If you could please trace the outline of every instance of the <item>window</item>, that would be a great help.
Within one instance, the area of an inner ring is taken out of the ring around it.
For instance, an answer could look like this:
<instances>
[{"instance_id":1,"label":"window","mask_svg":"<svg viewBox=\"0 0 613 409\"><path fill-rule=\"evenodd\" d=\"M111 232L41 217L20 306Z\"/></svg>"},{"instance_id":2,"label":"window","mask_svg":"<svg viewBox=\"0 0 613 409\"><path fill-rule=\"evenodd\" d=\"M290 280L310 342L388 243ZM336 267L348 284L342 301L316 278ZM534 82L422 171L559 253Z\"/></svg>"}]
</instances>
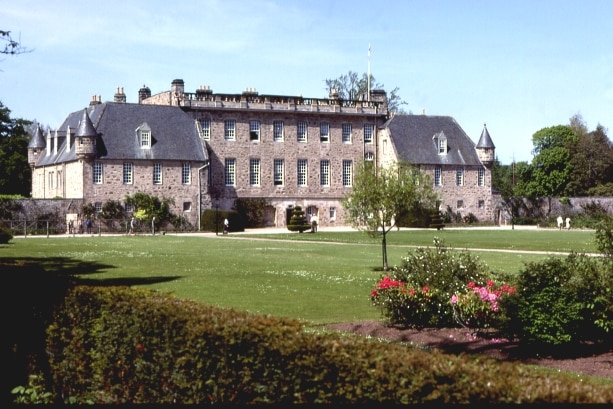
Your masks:
<instances>
[{"instance_id":1,"label":"window","mask_svg":"<svg viewBox=\"0 0 613 409\"><path fill-rule=\"evenodd\" d=\"M320 141L326 143L330 141L330 131L329 124L327 123L321 123L320 126Z\"/></svg>"},{"instance_id":2,"label":"window","mask_svg":"<svg viewBox=\"0 0 613 409\"><path fill-rule=\"evenodd\" d=\"M260 186L260 159L250 159L250 185L253 186Z\"/></svg>"},{"instance_id":3,"label":"window","mask_svg":"<svg viewBox=\"0 0 613 409\"><path fill-rule=\"evenodd\" d=\"M462 209L464 206L463 200L458 200L456 204L456 208L458 209Z\"/></svg>"},{"instance_id":4,"label":"window","mask_svg":"<svg viewBox=\"0 0 613 409\"><path fill-rule=\"evenodd\" d=\"M131 163L124 163L123 166L123 184L133 184L133 164Z\"/></svg>"},{"instance_id":5,"label":"window","mask_svg":"<svg viewBox=\"0 0 613 409\"><path fill-rule=\"evenodd\" d=\"M345 143L351 143L352 139L351 135L352 129L351 124L350 124L344 123L346 124L342 124L342 142Z\"/></svg>"},{"instance_id":6,"label":"window","mask_svg":"<svg viewBox=\"0 0 613 409\"><path fill-rule=\"evenodd\" d=\"M458 168L456 171L456 186L463 186L464 182L464 171L462 168Z\"/></svg>"},{"instance_id":7,"label":"window","mask_svg":"<svg viewBox=\"0 0 613 409\"><path fill-rule=\"evenodd\" d=\"M479 168L478 171L478 186L482 187L483 186L485 185L485 171L483 168Z\"/></svg>"},{"instance_id":8,"label":"window","mask_svg":"<svg viewBox=\"0 0 613 409\"><path fill-rule=\"evenodd\" d=\"M210 119L206 118L206 119L203 118L199 120L201 131L201 137L206 140L210 140Z\"/></svg>"},{"instance_id":9,"label":"window","mask_svg":"<svg viewBox=\"0 0 613 409\"><path fill-rule=\"evenodd\" d=\"M365 160L368 161L373 161L374 159L374 153L372 152L366 152L365 155Z\"/></svg>"},{"instance_id":10,"label":"window","mask_svg":"<svg viewBox=\"0 0 613 409\"><path fill-rule=\"evenodd\" d=\"M374 124L365 124L364 127L364 143L371 144L373 143L374 128Z\"/></svg>"},{"instance_id":11,"label":"window","mask_svg":"<svg viewBox=\"0 0 613 409\"><path fill-rule=\"evenodd\" d=\"M284 161L281 159L275 159L274 162L274 185L279 186L279 185L283 185L284 181Z\"/></svg>"},{"instance_id":12,"label":"window","mask_svg":"<svg viewBox=\"0 0 613 409\"><path fill-rule=\"evenodd\" d=\"M225 159L225 185L228 186L235 186L235 182L236 160L232 158L229 158Z\"/></svg>"},{"instance_id":13,"label":"window","mask_svg":"<svg viewBox=\"0 0 613 409\"><path fill-rule=\"evenodd\" d=\"M298 122L297 127L297 141L300 142L307 142L307 128L308 130L307 122Z\"/></svg>"},{"instance_id":14,"label":"window","mask_svg":"<svg viewBox=\"0 0 613 409\"><path fill-rule=\"evenodd\" d=\"M227 140L235 140L236 132L235 134L236 122L235 120L225 120L224 123L224 138Z\"/></svg>"},{"instance_id":15,"label":"window","mask_svg":"<svg viewBox=\"0 0 613 409\"><path fill-rule=\"evenodd\" d=\"M323 186L330 186L330 164L329 160L323 160L321 161L320 162L320 185Z\"/></svg>"},{"instance_id":16,"label":"window","mask_svg":"<svg viewBox=\"0 0 613 409\"><path fill-rule=\"evenodd\" d=\"M124 207L126 212L128 213L132 213L133 212L133 208L132 204L128 203L124 203Z\"/></svg>"},{"instance_id":17,"label":"window","mask_svg":"<svg viewBox=\"0 0 613 409\"><path fill-rule=\"evenodd\" d=\"M253 141L259 141L260 139L260 122L255 120L251 120L253 121L250 121L250 140Z\"/></svg>"},{"instance_id":18,"label":"window","mask_svg":"<svg viewBox=\"0 0 613 409\"><path fill-rule=\"evenodd\" d=\"M183 211L186 212L190 212L192 207L192 203L190 202L183 202Z\"/></svg>"},{"instance_id":19,"label":"window","mask_svg":"<svg viewBox=\"0 0 613 409\"><path fill-rule=\"evenodd\" d=\"M439 139L438 150L439 154L445 154L446 152L447 141L444 139Z\"/></svg>"},{"instance_id":20,"label":"window","mask_svg":"<svg viewBox=\"0 0 613 409\"><path fill-rule=\"evenodd\" d=\"M485 205L485 201L483 200L479 200L478 203L478 208L480 209L484 209Z\"/></svg>"},{"instance_id":21,"label":"window","mask_svg":"<svg viewBox=\"0 0 613 409\"><path fill-rule=\"evenodd\" d=\"M276 141L283 141L284 137L283 132L284 128L283 123L282 121L274 121L273 124L273 140Z\"/></svg>"},{"instance_id":22,"label":"window","mask_svg":"<svg viewBox=\"0 0 613 409\"><path fill-rule=\"evenodd\" d=\"M334 207L330 207L329 211L330 221L335 221L336 217L336 208Z\"/></svg>"},{"instance_id":23,"label":"window","mask_svg":"<svg viewBox=\"0 0 613 409\"><path fill-rule=\"evenodd\" d=\"M57 183L56 185L58 189L62 189L62 183L63 181L62 172L63 171L59 170L57 172Z\"/></svg>"},{"instance_id":24,"label":"window","mask_svg":"<svg viewBox=\"0 0 613 409\"><path fill-rule=\"evenodd\" d=\"M52 171L50 171L48 175L49 189L53 189L54 183L54 172Z\"/></svg>"},{"instance_id":25,"label":"window","mask_svg":"<svg viewBox=\"0 0 613 409\"><path fill-rule=\"evenodd\" d=\"M153 184L158 184L156 185L162 184L162 164L160 163L154 163L153 168Z\"/></svg>"},{"instance_id":26,"label":"window","mask_svg":"<svg viewBox=\"0 0 613 409\"><path fill-rule=\"evenodd\" d=\"M343 160L342 165L342 179L343 187L351 187L352 185L352 161L350 160Z\"/></svg>"},{"instance_id":27,"label":"window","mask_svg":"<svg viewBox=\"0 0 613 409\"><path fill-rule=\"evenodd\" d=\"M188 163L183 163L182 166L182 184L186 185L191 183L191 165Z\"/></svg>"},{"instance_id":28,"label":"window","mask_svg":"<svg viewBox=\"0 0 613 409\"><path fill-rule=\"evenodd\" d=\"M141 130L140 134L141 148L150 148L151 146L151 132L148 130Z\"/></svg>"},{"instance_id":29,"label":"window","mask_svg":"<svg viewBox=\"0 0 613 409\"><path fill-rule=\"evenodd\" d=\"M307 181L308 161L305 159L299 159L297 165L297 180L298 186L307 186Z\"/></svg>"},{"instance_id":30,"label":"window","mask_svg":"<svg viewBox=\"0 0 613 409\"><path fill-rule=\"evenodd\" d=\"M94 205L94 209L97 214L102 212L102 202L95 202Z\"/></svg>"},{"instance_id":31,"label":"window","mask_svg":"<svg viewBox=\"0 0 613 409\"><path fill-rule=\"evenodd\" d=\"M93 167L93 183L96 184L102 184L103 182L103 164L100 162L94 162Z\"/></svg>"},{"instance_id":32,"label":"window","mask_svg":"<svg viewBox=\"0 0 613 409\"><path fill-rule=\"evenodd\" d=\"M434 170L434 185L437 186L442 186L442 168L440 167L436 167Z\"/></svg>"}]
</instances>

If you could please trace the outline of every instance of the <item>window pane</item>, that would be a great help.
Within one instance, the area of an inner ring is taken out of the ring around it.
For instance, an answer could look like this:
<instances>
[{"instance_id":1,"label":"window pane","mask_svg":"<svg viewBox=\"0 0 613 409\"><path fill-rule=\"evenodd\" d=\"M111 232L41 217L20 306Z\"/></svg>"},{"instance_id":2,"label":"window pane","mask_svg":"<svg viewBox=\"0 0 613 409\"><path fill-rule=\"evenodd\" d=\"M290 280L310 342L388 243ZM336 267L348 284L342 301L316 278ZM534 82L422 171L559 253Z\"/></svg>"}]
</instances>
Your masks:
<instances>
[{"instance_id":1,"label":"window pane","mask_svg":"<svg viewBox=\"0 0 613 409\"><path fill-rule=\"evenodd\" d=\"M256 141L260 139L260 122L258 121L254 120L250 121L250 140L252 141Z\"/></svg>"},{"instance_id":2,"label":"window pane","mask_svg":"<svg viewBox=\"0 0 613 409\"><path fill-rule=\"evenodd\" d=\"M300 142L307 142L307 131L308 127L306 122L299 122L297 126L297 141Z\"/></svg>"},{"instance_id":3,"label":"window pane","mask_svg":"<svg viewBox=\"0 0 613 409\"><path fill-rule=\"evenodd\" d=\"M260 184L260 159L251 159L250 162L250 185L255 186L259 186Z\"/></svg>"},{"instance_id":4,"label":"window pane","mask_svg":"<svg viewBox=\"0 0 613 409\"><path fill-rule=\"evenodd\" d=\"M225 120L224 123L224 136L226 140L235 140L235 124L236 124L235 120Z\"/></svg>"},{"instance_id":5,"label":"window pane","mask_svg":"<svg viewBox=\"0 0 613 409\"><path fill-rule=\"evenodd\" d=\"M351 138L351 133L352 129L351 124L342 124L342 142L345 143L351 143L352 139Z\"/></svg>"},{"instance_id":6,"label":"window pane","mask_svg":"<svg viewBox=\"0 0 613 409\"><path fill-rule=\"evenodd\" d=\"M161 184L162 182L162 165L159 163L155 163L153 169L153 183L156 184Z\"/></svg>"},{"instance_id":7,"label":"window pane","mask_svg":"<svg viewBox=\"0 0 613 409\"><path fill-rule=\"evenodd\" d=\"M320 163L320 182L321 186L329 186L330 184L330 168L329 161L327 160L322 160Z\"/></svg>"},{"instance_id":8,"label":"window pane","mask_svg":"<svg viewBox=\"0 0 613 409\"><path fill-rule=\"evenodd\" d=\"M442 186L442 170L440 167L436 167L434 171L435 177L435 186Z\"/></svg>"},{"instance_id":9,"label":"window pane","mask_svg":"<svg viewBox=\"0 0 613 409\"><path fill-rule=\"evenodd\" d=\"M190 184L191 180L191 167L189 163L183 163L182 170L182 183L185 184Z\"/></svg>"},{"instance_id":10,"label":"window pane","mask_svg":"<svg viewBox=\"0 0 613 409\"><path fill-rule=\"evenodd\" d=\"M274 162L274 185L283 185L284 179L284 163L282 159L275 159Z\"/></svg>"},{"instance_id":11,"label":"window pane","mask_svg":"<svg viewBox=\"0 0 613 409\"><path fill-rule=\"evenodd\" d=\"M329 142L329 131L330 133L329 124L327 123L321 123L320 126L320 141L323 142Z\"/></svg>"},{"instance_id":12,"label":"window pane","mask_svg":"<svg viewBox=\"0 0 613 409\"><path fill-rule=\"evenodd\" d=\"M132 163L124 163L123 166L123 183L126 184L132 184L133 182L133 170Z\"/></svg>"},{"instance_id":13,"label":"window pane","mask_svg":"<svg viewBox=\"0 0 613 409\"><path fill-rule=\"evenodd\" d=\"M95 162L93 166L93 183L96 184L102 184L103 182L103 166L101 162Z\"/></svg>"},{"instance_id":14,"label":"window pane","mask_svg":"<svg viewBox=\"0 0 613 409\"><path fill-rule=\"evenodd\" d=\"M283 122L281 121L274 121L273 124L273 135L274 141L282 141L283 139Z\"/></svg>"},{"instance_id":15,"label":"window pane","mask_svg":"<svg viewBox=\"0 0 613 409\"><path fill-rule=\"evenodd\" d=\"M352 161L348 160L344 160L342 164L342 169L343 173L342 178L343 186L346 187L351 187L352 185Z\"/></svg>"},{"instance_id":16,"label":"window pane","mask_svg":"<svg viewBox=\"0 0 613 409\"><path fill-rule=\"evenodd\" d=\"M364 142L369 144L373 143L374 125L372 124L365 124L364 127Z\"/></svg>"},{"instance_id":17,"label":"window pane","mask_svg":"<svg viewBox=\"0 0 613 409\"><path fill-rule=\"evenodd\" d=\"M210 120L208 119L200 119L200 124L202 135L201 135L203 139L209 140L210 138Z\"/></svg>"},{"instance_id":18,"label":"window pane","mask_svg":"<svg viewBox=\"0 0 613 409\"><path fill-rule=\"evenodd\" d=\"M299 161L298 159L297 170L297 174L298 186L306 186L307 184L307 174L308 164L307 160L301 159Z\"/></svg>"},{"instance_id":19,"label":"window pane","mask_svg":"<svg viewBox=\"0 0 613 409\"><path fill-rule=\"evenodd\" d=\"M234 186L235 184L235 159L225 159L225 182L226 186Z\"/></svg>"}]
</instances>

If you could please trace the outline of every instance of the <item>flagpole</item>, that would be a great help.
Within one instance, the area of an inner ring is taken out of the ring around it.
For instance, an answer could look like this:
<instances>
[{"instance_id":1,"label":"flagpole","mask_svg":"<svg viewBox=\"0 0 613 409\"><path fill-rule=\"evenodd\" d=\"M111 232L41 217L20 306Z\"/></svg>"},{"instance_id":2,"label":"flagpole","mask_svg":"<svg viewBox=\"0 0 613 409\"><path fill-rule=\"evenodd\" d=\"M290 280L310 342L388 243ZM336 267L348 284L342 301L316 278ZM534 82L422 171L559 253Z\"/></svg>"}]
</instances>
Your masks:
<instances>
[{"instance_id":1,"label":"flagpole","mask_svg":"<svg viewBox=\"0 0 613 409\"><path fill-rule=\"evenodd\" d=\"M368 89L368 93L367 98L370 103L370 85L371 87L370 80L370 57L371 47L369 42L368 53L368 70L367 77Z\"/></svg>"}]
</instances>

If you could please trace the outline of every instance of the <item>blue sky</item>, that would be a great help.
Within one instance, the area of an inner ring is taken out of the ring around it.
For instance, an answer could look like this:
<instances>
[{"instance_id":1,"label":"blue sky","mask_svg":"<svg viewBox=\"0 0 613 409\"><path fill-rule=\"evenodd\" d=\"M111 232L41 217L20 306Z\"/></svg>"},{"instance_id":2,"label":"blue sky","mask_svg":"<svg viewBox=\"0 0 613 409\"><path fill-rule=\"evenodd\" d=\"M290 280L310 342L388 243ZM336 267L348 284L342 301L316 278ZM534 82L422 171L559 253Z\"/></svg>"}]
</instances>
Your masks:
<instances>
[{"instance_id":1,"label":"blue sky","mask_svg":"<svg viewBox=\"0 0 613 409\"><path fill-rule=\"evenodd\" d=\"M371 73L388 91L397 86L408 112L452 116L476 143L485 123L497 148L496 153L502 164L532 159L532 134L544 127L568 123L571 116L580 113L591 131L600 123L607 128L613 125L613 1L603 0L425 1L297 0L183 0L175 2L152 0L95 1L39 0L3 0L0 9L0 30L7 30L33 52L0 58L0 101L12 111L12 117L30 119L57 128L67 115L88 105L92 95L101 95L103 101L112 100L117 87L123 87L129 102L137 102L138 89L146 84L154 94L169 89L173 79L184 79L187 92L208 84L214 92L239 93L249 86L263 94L300 95L308 97L326 97L325 79L352 72L367 73L369 43Z\"/></svg>"}]
</instances>

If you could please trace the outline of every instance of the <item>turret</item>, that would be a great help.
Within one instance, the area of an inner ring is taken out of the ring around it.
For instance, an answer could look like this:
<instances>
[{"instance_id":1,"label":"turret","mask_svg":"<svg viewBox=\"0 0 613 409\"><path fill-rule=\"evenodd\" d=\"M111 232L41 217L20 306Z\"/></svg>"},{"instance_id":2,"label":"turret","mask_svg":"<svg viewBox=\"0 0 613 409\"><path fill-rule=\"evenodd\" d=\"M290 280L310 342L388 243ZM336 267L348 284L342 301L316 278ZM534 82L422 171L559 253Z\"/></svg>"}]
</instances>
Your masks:
<instances>
[{"instance_id":1,"label":"turret","mask_svg":"<svg viewBox=\"0 0 613 409\"><path fill-rule=\"evenodd\" d=\"M75 134L75 151L78 158L81 159L90 160L94 158L96 154L96 143L97 133L89 116L86 109L84 109L82 118L79 123L78 127Z\"/></svg>"},{"instance_id":2,"label":"turret","mask_svg":"<svg viewBox=\"0 0 613 409\"><path fill-rule=\"evenodd\" d=\"M138 94L138 99L139 105L144 100L151 97L151 90L145 85L143 85L143 87L139 89Z\"/></svg>"},{"instance_id":3,"label":"turret","mask_svg":"<svg viewBox=\"0 0 613 409\"><path fill-rule=\"evenodd\" d=\"M28 162L31 168L34 168L40 157L42 152L46 146L41 127L38 125L28 144Z\"/></svg>"},{"instance_id":4,"label":"turret","mask_svg":"<svg viewBox=\"0 0 613 409\"><path fill-rule=\"evenodd\" d=\"M484 165L488 167L492 165L495 159L495 146L492 141L485 123L483 130L479 140L476 146L477 153L479 158Z\"/></svg>"}]
</instances>

